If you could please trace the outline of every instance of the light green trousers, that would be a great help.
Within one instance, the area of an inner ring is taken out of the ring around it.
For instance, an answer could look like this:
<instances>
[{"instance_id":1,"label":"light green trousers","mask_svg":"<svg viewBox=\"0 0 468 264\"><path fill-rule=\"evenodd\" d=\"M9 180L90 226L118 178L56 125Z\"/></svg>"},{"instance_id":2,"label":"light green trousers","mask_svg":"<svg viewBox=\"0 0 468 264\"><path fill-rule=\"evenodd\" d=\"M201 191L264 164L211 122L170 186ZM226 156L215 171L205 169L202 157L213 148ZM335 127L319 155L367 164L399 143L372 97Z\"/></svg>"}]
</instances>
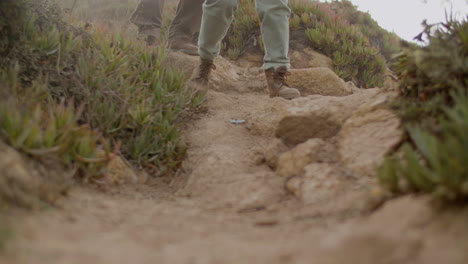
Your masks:
<instances>
[{"instance_id":1,"label":"light green trousers","mask_svg":"<svg viewBox=\"0 0 468 264\"><path fill-rule=\"evenodd\" d=\"M288 6L288 0L256 0L256 7L261 23L261 30L264 42L265 50L264 62L263 69L278 68L284 66L289 70L290 67L288 55L289 43L289 22L290 10ZM239 0L206 0L203 6L203 15L199 38L199 49L200 57L204 59L213 60L219 55L221 47L221 42L228 30L233 18L233 14L238 5Z\"/></svg>"}]
</instances>

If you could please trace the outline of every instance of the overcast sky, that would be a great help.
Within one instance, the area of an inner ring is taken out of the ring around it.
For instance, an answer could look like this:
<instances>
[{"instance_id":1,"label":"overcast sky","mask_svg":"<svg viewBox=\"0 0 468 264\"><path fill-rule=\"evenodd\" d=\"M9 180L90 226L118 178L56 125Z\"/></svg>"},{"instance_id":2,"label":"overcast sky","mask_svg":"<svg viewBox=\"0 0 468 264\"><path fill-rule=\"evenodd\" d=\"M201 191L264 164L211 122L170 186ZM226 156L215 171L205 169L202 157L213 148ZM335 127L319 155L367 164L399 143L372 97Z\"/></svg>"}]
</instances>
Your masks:
<instances>
[{"instance_id":1,"label":"overcast sky","mask_svg":"<svg viewBox=\"0 0 468 264\"><path fill-rule=\"evenodd\" d=\"M350 0L362 11L368 11L374 19L378 22L380 26L390 31L393 31L401 37L407 40L410 40L422 31L421 23L425 18L430 23L440 22L445 20L445 7L449 11L452 5L454 13L461 17L468 15L468 0L453 0L449 1L439 0L360 0Z\"/></svg>"}]
</instances>

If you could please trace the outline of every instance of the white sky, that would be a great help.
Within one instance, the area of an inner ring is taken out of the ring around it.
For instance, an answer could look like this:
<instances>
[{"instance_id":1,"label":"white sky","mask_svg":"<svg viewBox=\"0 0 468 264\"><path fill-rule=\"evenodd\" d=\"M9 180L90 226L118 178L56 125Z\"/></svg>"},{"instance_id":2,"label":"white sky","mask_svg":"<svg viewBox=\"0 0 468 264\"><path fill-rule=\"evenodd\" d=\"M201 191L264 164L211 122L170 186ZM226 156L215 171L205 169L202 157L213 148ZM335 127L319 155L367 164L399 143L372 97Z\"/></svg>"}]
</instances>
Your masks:
<instances>
[{"instance_id":1,"label":"white sky","mask_svg":"<svg viewBox=\"0 0 468 264\"><path fill-rule=\"evenodd\" d=\"M468 0L409 0L351 0L352 3L357 6L359 10L370 13L373 18L378 22L381 27L394 32L404 39L410 40L422 31L421 22L426 18L429 23L433 23L445 21L445 9L450 10L453 5L453 12L459 18L465 17L468 13Z\"/></svg>"}]
</instances>

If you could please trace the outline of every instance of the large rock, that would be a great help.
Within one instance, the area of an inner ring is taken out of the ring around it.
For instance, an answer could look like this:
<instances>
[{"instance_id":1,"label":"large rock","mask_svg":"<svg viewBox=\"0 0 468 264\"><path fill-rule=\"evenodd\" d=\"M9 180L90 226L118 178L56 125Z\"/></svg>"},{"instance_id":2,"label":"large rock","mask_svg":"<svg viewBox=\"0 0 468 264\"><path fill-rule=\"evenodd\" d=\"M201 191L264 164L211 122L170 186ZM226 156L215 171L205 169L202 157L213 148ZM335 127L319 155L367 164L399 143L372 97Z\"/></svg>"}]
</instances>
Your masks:
<instances>
[{"instance_id":1,"label":"large rock","mask_svg":"<svg viewBox=\"0 0 468 264\"><path fill-rule=\"evenodd\" d=\"M339 131L343 123L350 117L354 110L364 103L372 99L380 91L377 89L369 89L344 97L318 96L318 95L301 98L294 100L282 116L280 120L275 133L277 137L282 138L287 145L297 145L311 138L327 138L335 136Z\"/></svg>"},{"instance_id":2,"label":"large rock","mask_svg":"<svg viewBox=\"0 0 468 264\"><path fill-rule=\"evenodd\" d=\"M304 143L298 145L289 151L281 154L278 159L277 172L280 176L285 177L298 176L302 173L305 166L311 163L320 162L336 162L338 156L333 146L321 139L310 139Z\"/></svg>"},{"instance_id":3,"label":"large rock","mask_svg":"<svg viewBox=\"0 0 468 264\"><path fill-rule=\"evenodd\" d=\"M320 67L318 68L296 69L292 69L290 75L287 80L289 85L300 90L301 94L304 96L317 94L321 95L334 96L343 96L348 95L352 93L352 89L347 85L345 81L340 78L331 70L328 68Z\"/></svg>"},{"instance_id":4,"label":"large rock","mask_svg":"<svg viewBox=\"0 0 468 264\"><path fill-rule=\"evenodd\" d=\"M315 51L309 47L305 47L300 50L292 50L290 53L291 64L292 68L296 69L313 68L321 67L323 68L327 68L331 70L333 69L333 61L328 57L322 54Z\"/></svg>"},{"instance_id":5,"label":"large rock","mask_svg":"<svg viewBox=\"0 0 468 264\"><path fill-rule=\"evenodd\" d=\"M281 140L277 139L273 139L273 140L268 146L264 148L263 152L263 156L264 160L269 167L273 169L276 169L278 165L278 160L280 155L286 151L288 150L288 149Z\"/></svg>"},{"instance_id":6,"label":"large rock","mask_svg":"<svg viewBox=\"0 0 468 264\"><path fill-rule=\"evenodd\" d=\"M384 108L387 99L389 98L385 95L381 95L373 101L360 107L345 123L342 128L338 137L339 152L344 163L354 174L371 176L375 175L376 167L380 165L386 155L396 146L401 142L403 134L400 119L393 113L389 110Z\"/></svg>"}]
</instances>

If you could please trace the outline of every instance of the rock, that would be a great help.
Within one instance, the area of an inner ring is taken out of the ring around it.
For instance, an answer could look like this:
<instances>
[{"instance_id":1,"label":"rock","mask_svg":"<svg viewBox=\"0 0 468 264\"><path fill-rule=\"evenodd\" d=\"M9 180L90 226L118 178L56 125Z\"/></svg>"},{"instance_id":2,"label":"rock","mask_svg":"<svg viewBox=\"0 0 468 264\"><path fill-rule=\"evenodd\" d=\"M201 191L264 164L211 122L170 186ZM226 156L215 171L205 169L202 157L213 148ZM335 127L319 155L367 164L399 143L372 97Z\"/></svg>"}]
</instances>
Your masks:
<instances>
[{"instance_id":1,"label":"rock","mask_svg":"<svg viewBox=\"0 0 468 264\"><path fill-rule=\"evenodd\" d=\"M328 57L320 53L315 51L309 47L306 47L300 50L295 50L291 51L290 55L291 63L292 68L297 69L312 68L316 68L320 67L323 68L327 68L331 70L333 69L333 61Z\"/></svg>"},{"instance_id":2,"label":"rock","mask_svg":"<svg viewBox=\"0 0 468 264\"><path fill-rule=\"evenodd\" d=\"M327 143L321 139L309 139L309 140L295 147L291 150L280 155L278 161L277 171L280 176L285 177L297 176L302 174L303 170L305 166L311 163L322 162L335 162L337 159L337 154L334 149L332 145Z\"/></svg>"},{"instance_id":3,"label":"rock","mask_svg":"<svg viewBox=\"0 0 468 264\"><path fill-rule=\"evenodd\" d=\"M319 96L319 95L305 97L293 100L282 116L276 129L275 135L283 140L287 145L297 145L311 138L327 138L335 136L339 131L343 123L350 117L354 110L364 103L372 99L379 91L378 89L369 89L344 97Z\"/></svg>"},{"instance_id":4,"label":"rock","mask_svg":"<svg viewBox=\"0 0 468 264\"><path fill-rule=\"evenodd\" d=\"M299 198L300 200L302 191L301 189L303 181L303 180L302 176L295 176L287 180L285 186L286 190L293 194L298 198Z\"/></svg>"},{"instance_id":5,"label":"rock","mask_svg":"<svg viewBox=\"0 0 468 264\"><path fill-rule=\"evenodd\" d=\"M107 167L107 171L105 179L107 182L112 183L118 184L131 183L133 184L138 182L139 180L135 172L130 165L125 162L123 158L119 156L115 156L109 163Z\"/></svg>"},{"instance_id":6,"label":"rock","mask_svg":"<svg viewBox=\"0 0 468 264\"><path fill-rule=\"evenodd\" d=\"M270 168L275 169L277 168L278 160L279 155L284 152L287 151L287 148L282 141L278 139L274 139L272 143L267 146L263 152L264 158L266 163Z\"/></svg>"},{"instance_id":7,"label":"rock","mask_svg":"<svg viewBox=\"0 0 468 264\"><path fill-rule=\"evenodd\" d=\"M281 98L268 98L265 94L265 102L258 105L262 107L259 111L248 113L246 117L245 117L248 121L246 125L247 130L254 136L271 137L275 137L275 130L282 116L286 110L288 101Z\"/></svg>"},{"instance_id":8,"label":"rock","mask_svg":"<svg viewBox=\"0 0 468 264\"><path fill-rule=\"evenodd\" d=\"M5 201L21 206L28 207L35 204L35 200L39 196L38 191L41 185L41 178L34 174L26 165L21 155L14 149L4 144L0 141L0 202Z\"/></svg>"},{"instance_id":9,"label":"rock","mask_svg":"<svg viewBox=\"0 0 468 264\"><path fill-rule=\"evenodd\" d=\"M320 95L335 96L343 96L348 95L352 93L352 89L347 85L345 81L340 78L331 70L328 68L321 67L317 68L297 69L291 69L291 74L288 78L287 81L290 86L299 89L299 90L303 96L318 94Z\"/></svg>"},{"instance_id":10,"label":"rock","mask_svg":"<svg viewBox=\"0 0 468 264\"><path fill-rule=\"evenodd\" d=\"M400 119L392 112L384 107L388 98L384 93L371 102L361 106L344 124L338 136L338 149L343 162L350 169L353 174L358 175L374 176L376 172L376 167L380 165L385 156L401 142L403 135Z\"/></svg>"},{"instance_id":11,"label":"rock","mask_svg":"<svg viewBox=\"0 0 468 264\"><path fill-rule=\"evenodd\" d=\"M243 93L255 91L267 93L266 83L264 73L261 68L246 68L238 67L222 57L218 57L215 61L216 69L212 71L209 88L211 90L223 92L234 92ZM288 79L288 82L291 86L299 89L303 95L319 94L323 95L342 96L352 93L352 89L330 69L325 67L291 70L291 75ZM165 59L165 64L169 67L177 69L183 73L187 79L191 77L193 71L199 63L199 58L186 55L180 52L168 52Z\"/></svg>"},{"instance_id":12,"label":"rock","mask_svg":"<svg viewBox=\"0 0 468 264\"><path fill-rule=\"evenodd\" d=\"M0 139L0 207L3 201L12 205L29 208L33 208L40 205L44 202L54 203L62 193L65 193L70 185L74 171L67 171L60 165L55 163L54 157L40 157L33 159L23 155L12 147L6 145ZM40 158L48 159L41 163L36 160ZM46 166L45 163L51 163Z\"/></svg>"},{"instance_id":13,"label":"rock","mask_svg":"<svg viewBox=\"0 0 468 264\"><path fill-rule=\"evenodd\" d=\"M303 202L307 204L319 203L329 199L333 199L336 194L340 192L339 189L344 189L347 187L341 179L341 173L332 164L324 163L314 163L304 167L304 173L302 177L294 177L288 180L285 188Z\"/></svg>"}]
</instances>

